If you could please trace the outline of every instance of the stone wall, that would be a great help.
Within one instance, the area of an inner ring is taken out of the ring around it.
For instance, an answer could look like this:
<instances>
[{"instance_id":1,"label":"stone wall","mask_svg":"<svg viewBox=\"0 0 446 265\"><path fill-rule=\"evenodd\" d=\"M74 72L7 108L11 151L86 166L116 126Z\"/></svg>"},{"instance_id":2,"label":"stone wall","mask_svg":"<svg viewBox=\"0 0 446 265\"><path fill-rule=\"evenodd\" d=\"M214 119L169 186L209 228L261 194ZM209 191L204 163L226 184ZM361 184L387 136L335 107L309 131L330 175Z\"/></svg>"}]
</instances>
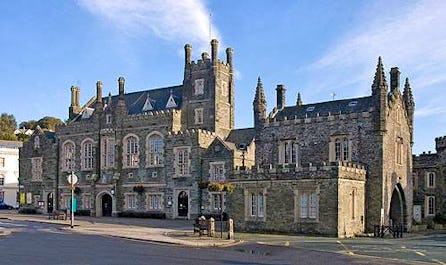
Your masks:
<instances>
[{"instance_id":1,"label":"stone wall","mask_svg":"<svg viewBox=\"0 0 446 265\"><path fill-rule=\"evenodd\" d=\"M307 167L291 168L286 167L282 168L255 169L247 171L235 171L231 178L236 187L234 193L230 195L228 202L228 212L234 220L236 229L243 231L266 231L275 232L319 234L343 237L363 232L364 223L360 216L364 216L364 192L366 172L363 167L350 164L333 164ZM311 191L317 193L318 202L317 219L305 219L299 218L299 194L303 191ZM264 191L266 195L265 208L265 218L254 218L250 216L247 202L249 193L258 191ZM356 189L358 193L355 210L355 220L347 222L340 215L351 209L347 208L351 203L351 198L346 191Z\"/></svg>"}]
</instances>

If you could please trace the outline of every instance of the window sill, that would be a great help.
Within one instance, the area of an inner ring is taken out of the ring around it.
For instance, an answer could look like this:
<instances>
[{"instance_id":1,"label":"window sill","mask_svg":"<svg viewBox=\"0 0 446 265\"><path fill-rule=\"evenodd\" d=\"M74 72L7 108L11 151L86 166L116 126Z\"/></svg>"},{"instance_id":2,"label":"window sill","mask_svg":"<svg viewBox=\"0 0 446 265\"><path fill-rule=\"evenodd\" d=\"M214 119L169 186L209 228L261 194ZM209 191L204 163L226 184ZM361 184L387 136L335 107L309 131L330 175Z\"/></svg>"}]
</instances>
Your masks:
<instances>
[{"instance_id":1,"label":"window sill","mask_svg":"<svg viewBox=\"0 0 446 265\"><path fill-rule=\"evenodd\" d=\"M164 164L160 164L158 165L147 165L146 168L164 168Z\"/></svg>"},{"instance_id":2,"label":"window sill","mask_svg":"<svg viewBox=\"0 0 446 265\"><path fill-rule=\"evenodd\" d=\"M305 218L300 218L296 220L295 219L295 223L319 223L319 219Z\"/></svg>"}]
</instances>

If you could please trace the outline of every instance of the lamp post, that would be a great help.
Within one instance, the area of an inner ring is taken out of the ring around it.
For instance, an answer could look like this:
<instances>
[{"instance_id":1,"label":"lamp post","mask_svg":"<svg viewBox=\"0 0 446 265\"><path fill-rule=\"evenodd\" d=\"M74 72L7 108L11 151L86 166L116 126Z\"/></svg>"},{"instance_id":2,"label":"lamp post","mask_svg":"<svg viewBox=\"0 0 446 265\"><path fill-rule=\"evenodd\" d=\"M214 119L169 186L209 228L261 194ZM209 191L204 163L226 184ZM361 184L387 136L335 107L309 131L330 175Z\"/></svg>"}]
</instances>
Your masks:
<instances>
[{"instance_id":1,"label":"lamp post","mask_svg":"<svg viewBox=\"0 0 446 265\"><path fill-rule=\"evenodd\" d=\"M75 185L78 181L78 177L73 173L73 170L69 176L67 176L67 181L69 182L71 189L71 223L70 225L72 229L74 226L74 209L75 205L74 200L74 191Z\"/></svg>"},{"instance_id":2,"label":"lamp post","mask_svg":"<svg viewBox=\"0 0 446 265\"><path fill-rule=\"evenodd\" d=\"M221 191L219 195L220 197L220 230L221 238L223 238L223 219L222 221L223 217L223 194Z\"/></svg>"}]
</instances>

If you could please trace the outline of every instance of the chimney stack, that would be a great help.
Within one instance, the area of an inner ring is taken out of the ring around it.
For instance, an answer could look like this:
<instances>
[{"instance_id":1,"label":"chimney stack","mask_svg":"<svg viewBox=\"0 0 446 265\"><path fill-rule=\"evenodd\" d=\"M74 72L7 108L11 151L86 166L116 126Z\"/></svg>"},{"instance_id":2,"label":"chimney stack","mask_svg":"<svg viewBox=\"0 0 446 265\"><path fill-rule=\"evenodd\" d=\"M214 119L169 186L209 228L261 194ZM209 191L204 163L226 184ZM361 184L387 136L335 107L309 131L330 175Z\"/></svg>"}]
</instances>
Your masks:
<instances>
[{"instance_id":1,"label":"chimney stack","mask_svg":"<svg viewBox=\"0 0 446 265\"><path fill-rule=\"evenodd\" d=\"M392 69L391 67L390 75L391 79L390 86L390 91L392 94L395 90L399 90L400 86L400 72L398 67L393 67Z\"/></svg>"},{"instance_id":2,"label":"chimney stack","mask_svg":"<svg viewBox=\"0 0 446 265\"><path fill-rule=\"evenodd\" d=\"M285 106L285 92L286 90L284 85L283 84L279 84L276 89L277 99L277 109L280 110L284 108Z\"/></svg>"},{"instance_id":3,"label":"chimney stack","mask_svg":"<svg viewBox=\"0 0 446 265\"><path fill-rule=\"evenodd\" d=\"M185 51L185 65L189 65L191 63L192 47L190 44L186 44L184 47Z\"/></svg>"},{"instance_id":4,"label":"chimney stack","mask_svg":"<svg viewBox=\"0 0 446 265\"><path fill-rule=\"evenodd\" d=\"M102 110L103 105L102 98L102 91L103 85L101 81L97 81L96 84L96 102L97 100L96 109L98 110Z\"/></svg>"},{"instance_id":5,"label":"chimney stack","mask_svg":"<svg viewBox=\"0 0 446 265\"><path fill-rule=\"evenodd\" d=\"M125 81L124 77L120 77L118 78L119 92L119 100L123 100L124 98L124 87Z\"/></svg>"},{"instance_id":6,"label":"chimney stack","mask_svg":"<svg viewBox=\"0 0 446 265\"><path fill-rule=\"evenodd\" d=\"M218 58L218 40L214 39L212 39L211 44L211 56L212 62L214 65L217 64Z\"/></svg>"},{"instance_id":7,"label":"chimney stack","mask_svg":"<svg viewBox=\"0 0 446 265\"><path fill-rule=\"evenodd\" d=\"M227 62L232 69L233 61L233 49L229 47L229 48L226 49L226 52Z\"/></svg>"}]
</instances>

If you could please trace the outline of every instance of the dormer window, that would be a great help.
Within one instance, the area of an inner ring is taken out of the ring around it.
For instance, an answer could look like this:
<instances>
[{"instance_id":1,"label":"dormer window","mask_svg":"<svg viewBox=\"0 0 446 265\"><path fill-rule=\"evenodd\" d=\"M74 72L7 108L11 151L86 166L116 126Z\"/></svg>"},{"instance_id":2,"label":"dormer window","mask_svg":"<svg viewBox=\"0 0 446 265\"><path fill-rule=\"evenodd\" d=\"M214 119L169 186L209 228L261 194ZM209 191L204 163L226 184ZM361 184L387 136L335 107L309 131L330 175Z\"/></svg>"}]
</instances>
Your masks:
<instances>
[{"instance_id":1,"label":"dormer window","mask_svg":"<svg viewBox=\"0 0 446 265\"><path fill-rule=\"evenodd\" d=\"M309 106L308 108L307 106L306 112L310 112L314 111L315 107L313 106Z\"/></svg>"},{"instance_id":2,"label":"dormer window","mask_svg":"<svg viewBox=\"0 0 446 265\"><path fill-rule=\"evenodd\" d=\"M358 102L356 101L352 101L348 103L349 108L350 107L353 107L357 105Z\"/></svg>"},{"instance_id":3,"label":"dormer window","mask_svg":"<svg viewBox=\"0 0 446 265\"><path fill-rule=\"evenodd\" d=\"M166 108L174 108L178 106L173 97L173 93L171 89L170 94L170 95L166 105Z\"/></svg>"},{"instance_id":4,"label":"dormer window","mask_svg":"<svg viewBox=\"0 0 446 265\"><path fill-rule=\"evenodd\" d=\"M194 88L194 94L196 95L200 95L204 94L204 79L197 79L196 81L195 79Z\"/></svg>"},{"instance_id":5,"label":"dormer window","mask_svg":"<svg viewBox=\"0 0 446 265\"><path fill-rule=\"evenodd\" d=\"M142 110L145 111L150 111L154 109L150 98L148 93L147 96L147 97L144 105Z\"/></svg>"}]
</instances>

